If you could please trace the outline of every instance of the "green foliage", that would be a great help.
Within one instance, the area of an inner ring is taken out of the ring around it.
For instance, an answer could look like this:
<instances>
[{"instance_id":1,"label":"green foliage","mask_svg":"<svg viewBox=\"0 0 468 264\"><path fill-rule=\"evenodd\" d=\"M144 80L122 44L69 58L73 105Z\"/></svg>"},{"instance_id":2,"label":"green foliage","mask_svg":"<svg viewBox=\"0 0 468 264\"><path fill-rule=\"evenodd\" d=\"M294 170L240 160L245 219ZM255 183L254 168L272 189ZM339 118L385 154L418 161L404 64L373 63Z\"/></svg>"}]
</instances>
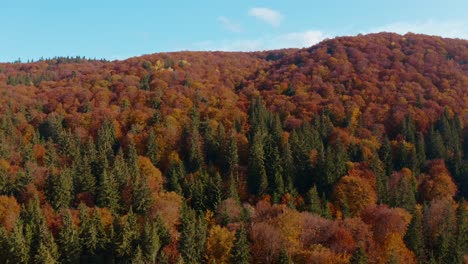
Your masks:
<instances>
[{"instance_id":1,"label":"green foliage","mask_svg":"<svg viewBox=\"0 0 468 264\"><path fill-rule=\"evenodd\" d=\"M250 263L250 250L249 243L247 239L247 236L246 231L243 225L242 225L236 233L234 245L231 251L231 254L230 263L242 264L246 264Z\"/></svg>"}]
</instances>

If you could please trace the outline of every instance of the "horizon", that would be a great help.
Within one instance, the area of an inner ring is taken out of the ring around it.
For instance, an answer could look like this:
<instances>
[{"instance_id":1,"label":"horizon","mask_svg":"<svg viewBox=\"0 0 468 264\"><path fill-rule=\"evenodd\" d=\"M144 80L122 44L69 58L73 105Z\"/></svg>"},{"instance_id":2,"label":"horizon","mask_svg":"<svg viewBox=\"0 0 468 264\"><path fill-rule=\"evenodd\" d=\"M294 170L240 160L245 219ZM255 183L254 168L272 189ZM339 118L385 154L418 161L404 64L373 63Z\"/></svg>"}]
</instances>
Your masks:
<instances>
[{"instance_id":1,"label":"horizon","mask_svg":"<svg viewBox=\"0 0 468 264\"><path fill-rule=\"evenodd\" d=\"M212 1L197 3L183 0L177 3L156 3L146 0L141 0L130 3L123 2L101 1L97 3L87 0L76 3L64 3L57 0L50 0L39 3L29 0L5 3L5 15L0 18L0 22L5 25L14 24L9 27L1 27L0 32L5 38L0 44L0 62L29 61L36 61L42 58L67 57L83 57L110 60L121 60L151 54L184 51L238 51L245 52L310 47L326 39L345 36L385 32L403 35L407 33L421 34L451 38L468 39L468 19L462 10L468 10L468 3L460 0L446 1L426 1L418 0L408 4L401 0L390 3L376 3L366 0L360 0L352 3L336 0L325 3L312 3L302 0L297 0L287 3L271 3L267 1L250 1L244 0L234 3L219 3Z\"/></svg>"}]
</instances>

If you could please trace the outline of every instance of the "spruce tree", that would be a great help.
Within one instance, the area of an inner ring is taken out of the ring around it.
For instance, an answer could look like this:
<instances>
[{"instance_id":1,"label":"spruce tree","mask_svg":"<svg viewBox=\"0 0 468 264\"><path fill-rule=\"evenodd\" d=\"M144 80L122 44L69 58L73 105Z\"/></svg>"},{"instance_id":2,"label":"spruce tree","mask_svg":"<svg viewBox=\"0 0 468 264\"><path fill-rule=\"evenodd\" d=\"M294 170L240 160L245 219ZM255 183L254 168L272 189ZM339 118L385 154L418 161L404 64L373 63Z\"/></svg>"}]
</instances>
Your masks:
<instances>
[{"instance_id":1,"label":"spruce tree","mask_svg":"<svg viewBox=\"0 0 468 264\"><path fill-rule=\"evenodd\" d=\"M246 264L250 263L250 248L249 243L247 237L246 231L243 225L241 225L241 227L237 230L233 247L231 251L231 254L230 263L235 264Z\"/></svg>"},{"instance_id":2,"label":"spruce tree","mask_svg":"<svg viewBox=\"0 0 468 264\"><path fill-rule=\"evenodd\" d=\"M156 263L156 259L159 251L161 247L161 244L160 239L158 233L158 229L156 223L152 223L148 221L146 221L144 226L142 234L140 241L140 243L143 255L146 261L150 263Z\"/></svg>"},{"instance_id":3,"label":"spruce tree","mask_svg":"<svg viewBox=\"0 0 468 264\"><path fill-rule=\"evenodd\" d=\"M103 208L107 208L114 213L118 212L119 208L119 199L120 199L118 191L119 189L116 181L113 174L108 172L108 169L104 169L102 173L99 178L99 183L97 197L97 205Z\"/></svg>"},{"instance_id":4,"label":"spruce tree","mask_svg":"<svg viewBox=\"0 0 468 264\"><path fill-rule=\"evenodd\" d=\"M116 227L114 245L115 243L116 257L123 262L127 262L132 259L136 245L137 240L139 232L138 233L137 220L131 208L127 215L118 220L114 227Z\"/></svg>"},{"instance_id":5,"label":"spruce tree","mask_svg":"<svg viewBox=\"0 0 468 264\"><path fill-rule=\"evenodd\" d=\"M265 162L264 152L263 147L263 139L260 133L256 133L253 137L251 144L250 142L249 153L248 176L248 183L249 191L253 194L260 196L266 194L268 186L268 181L264 162Z\"/></svg>"},{"instance_id":6,"label":"spruce tree","mask_svg":"<svg viewBox=\"0 0 468 264\"><path fill-rule=\"evenodd\" d=\"M146 156L150 159L153 164L153 165L157 167L159 162L158 150L158 146L156 138L156 136L153 130L152 129L148 137L146 147Z\"/></svg>"},{"instance_id":7,"label":"spruce tree","mask_svg":"<svg viewBox=\"0 0 468 264\"><path fill-rule=\"evenodd\" d=\"M404 238L405 242L409 249L411 249L419 260L424 260L425 256L425 249L424 240L422 212L420 206L416 206L413 212L413 217Z\"/></svg>"},{"instance_id":8,"label":"spruce tree","mask_svg":"<svg viewBox=\"0 0 468 264\"><path fill-rule=\"evenodd\" d=\"M133 186L132 206L135 212L135 213L142 214L146 214L146 213L149 209L153 203L153 199L151 190L148 185L146 176L141 175L137 177L137 179L133 183L132 188Z\"/></svg>"},{"instance_id":9,"label":"spruce tree","mask_svg":"<svg viewBox=\"0 0 468 264\"><path fill-rule=\"evenodd\" d=\"M79 238L79 232L77 226L73 223L71 215L69 210L66 210L63 216L63 225L58 235L57 243L59 247L60 255L60 263L70 264L79 263L81 252L81 246Z\"/></svg>"},{"instance_id":10,"label":"spruce tree","mask_svg":"<svg viewBox=\"0 0 468 264\"><path fill-rule=\"evenodd\" d=\"M70 169L63 169L57 174L51 172L46 180L46 191L47 197L52 206L56 209L63 208L68 208L73 198L73 185L71 173Z\"/></svg>"},{"instance_id":11,"label":"spruce tree","mask_svg":"<svg viewBox=\"0 0 468 264\"><path fill-rule=\"evenodd\" d=\"M356 251L352 254L350 261L351 264L367 264L368 262L367 256L365 251L363 247L361 246L360 245Z\"/></svg>"},{"instance_id":12,"label":"spruce tree","mask_svg":"<svg viewBox=\"0 0 468 264\"><path fill-rule=\"evenodd\" d=\"M0 240L3 238L5 239L3 245L2 245L1 241L0 244L5 251L0 251L0 255L4 256L7 263L28 263L30 259L30 242L28 238L25 234L24 226L21 220L17 220L17 221L13 230L9 235L0 233Z\"/></svg>"},{"instance_id":13,"label":"spruce tree","mask_svg":"<svg viewBox=\"0 0 468 264\"><path fill-rule=\"evenodd\" d=\"M317 215L321 215L322 213L322 207L319 195L318 194L316 186L313 186L308 192L306 196L307 201L306 199L307 210L312 213Z\"/></svg>"}]
</instances>

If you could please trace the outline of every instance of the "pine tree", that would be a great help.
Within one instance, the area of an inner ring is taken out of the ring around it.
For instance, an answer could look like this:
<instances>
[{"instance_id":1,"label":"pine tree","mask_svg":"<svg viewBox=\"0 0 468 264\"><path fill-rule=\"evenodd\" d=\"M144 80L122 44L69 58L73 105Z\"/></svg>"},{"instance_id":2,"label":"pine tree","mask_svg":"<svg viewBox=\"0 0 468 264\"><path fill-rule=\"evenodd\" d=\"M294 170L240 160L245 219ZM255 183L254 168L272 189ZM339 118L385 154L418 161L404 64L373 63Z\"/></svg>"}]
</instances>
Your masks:
<instances>
[{"instance_id":1,"label":"pine tree","mask_svg":"<svg viewBox=\"0 0 468 264\"><path fill-rule=\"evenodd\" d=\"M171 236L164 222L164 221L159 214L156 216L155 223L155 227L160 241L161 247L162 248L171 243Z\"/></svg>"},{"instance_id":2,"label":"pine tree","mask_svg":"<svg viewBox=\"0 0 468 264\"><path fill-rule=\"evenodd\" d=\"M183 193L182 192L181 182L183 178L184 180L185 174L185 169L183 164L181 160L175 159L171 159L169 165L168 170L166 174L167 182L167 190L169 191L173 191L179 194Z\"/></svg>"},{"instance_id":3,"label":"pine tree","mask_svg":"<svg viewBox=\"0 0 468 264\"><path fill-rule=\"evenodd\" d=\"M386 175L391 175L394 170L393 164L392 151L391 143L387 136L385 135L383 142L379 150L379 156L385 167Z\"/></svg>"},{"instance_id":4,"label":"pine tree","mask_svg":"<svg viewBox=\"0 0 468 264\"><path fill-rule=\"evenodd\" d=\"M68 208L73 198L73 186L71 172L69 169L62 169L58 174L51 173L46 180L46 191L47 197L52 206L56 209L63 208Z\"/></svg>"},{"instance_id":5,"label":"pine tree","mask_svg":"<svg viewBox=\"0 0 468 264\"><path fill-rule=\"evenodd\" d=\"M86 154L82 157L77 159L73 166L73 184L75 188L75 193L88 193L94 195L96 191L96 179L92 172L91 162L88 156Z\"/></svg>"},{"instance_id":6,"label":"pine tree","mask_svg":"<svg viewBox=\"0 0 468 264\"><path fill-rule=\"evenodd\" d=\"M138 156L135 144L133 140L130 140L130 141L127 152L127 162L130 176L134 179L139 175Z\"/></svg>"},{"instance_id":7,"label":"pine tree","mask_svg":"<svg viewBox=\"0 0 468 264\"><path fill-rule=\"evenodd\" d=\"M466 209L466 204L464 200L461 200L457 212L457 230L453 245L452 258L452 263L464 263L464 258L468 253L468 217Z\"/></svg>"},{"instance_id":8,"label":"pine tree","mask_svg":"<svg viewBox=\"0 0 468 264\"><path fill-rule=\"evenodd\" d=\"M126 262L130 260L134 253L136 245L136 241L138 237L138 233L136 216L133 213L131 208L127 215L123 217L115 224L116 228L115 235L115 241L114 239L116 254L121 261Z\"/></svg>"},{"instance_id":9,"label":"pine tree","mask_svg":"<svg viewBox=\"0 0 468 264\"><path fill-rule=\"evenodd\" d=\"M405 243L408 247L410 249L415 253L416 257L420 260L424 260L425 254L425 250L423 229L422 214L420 206L416 206L413 212L413 217L411 222L408 228L408 230L404 237Z\"/></svg>"},{"instance_id":10,"label":"pine tree","mask_svg":"<svg viewBox=\"0 0 468 264\"><path fill-rule=\"evenodd\" d=\"M316 186L313 186L309 191L306 196L307 200L306 199L307 209L308 211L314 214L321 215L322 213L322 207L319 195L318 194Z\"/></svg>"},{"instance_id":11,"label":"pine tree","mask_svg":"<svg viewBox=\"0 0 468 264\"><path fill-rule=\"evenodd\" d=\"M194 107L191 113L192 122L190 128L186 128L186 137L188 149L187 166L188 171L193 173L197 171L201 168L204 163L203 157L203 153L201 147L201 142L199 129L200 127L200 122L198 108Z\"/></svg>"},{"instance_id":12,"label":"pine tree","mask_svg":"<svg viewBox=\"0 0 468 264\"><path fill-rule=\"evenodd\" d=\"M250 263L250 250L249 243L247 237L246 231L243 225L237 230L235 240L231 253L230 263L235 264L246 264Z\"/></svg>"},{"instance_id":13,"label":"pine tree","mask_svg":"<svg viewBox=\"0 0 468 264\"><path fill-rule=\"evenodd\" d=\"M239 161L238 152L237 141L234 134L231 134L228 141L227 145L226 158L227 169L228 175L232 175L235 179L238 182L238 178L237 169Z\"/></svg>"},{"instance_id":14,"label":"pine tree","mask_svg":"<svg viewBox=\"0 0 468 264\"><path fill-rule=\"evenodd\" d=\"M356 251L355 249L355 251L351 257L350 262L352 264L367 264L368 262L367 256L365 251L363 247L361 246L360 245Z\"/></svg>"},{"instance_id":15,"label":"pine tree","mask_svg":"<svg viewBox=\"0 0 468 264\"><path fill-rule=\"evenodd\" d=\"M75 225L72 220L71 215L68 209L63 216L63 225L60 231L58 236L57 243L59 247L60 253L60 263L66 263L70 264L75 263L79 263L81 251L81 247L79 237L79 233L78 229Z\"/></svg>"},{"instance_id":16,"label":"pine tree","mask_svg":"<svg viewBox=\"0 0 468 264\"><path fill-rule=\"evenodd\" d=\"M143 254L141 249L140 246L137 246L136 251L134 253L130 263L133 264L144 264L147 262L145 262Z\"/></svg>"},{"instance_id":17,"label":"pine tree","mask_svg":"<svg viewBox=\"0 0 468 264\"><path fill-rule=\"evenodd\" d=\"M89 257L95 255L99 246L99 242L98 232L95 226L89 213L89 208L84 205L85 204L80 204L78 210L79 208L79 217L80 221L79 232L79 244L81 245L83 254L84 256Z\"/></svg>"},{"instance_id":18,"label":"pine tree","mask_svg":"<svg viewBox=\"0 0 468 264\"><path fill-rule=\"evenodd\" d=\"M156 223L151 223L147 221L144 226L141 239L141 247L145 260L151 263L156 263L156 259L159 251L161 247L161 244L160 239L158 233L158 229L156 225Z\"/></svg>"},{"instance_id":19,"label":"pine tree","mask_svg":"<svg viewBox=\"0 0 468 264\"><path fill-rule=\"evenodd\" d=\"M185 263L191 264L193 263L197 263L196 249L195 244L197 243L195 240L195 227L196 219L195 212L187 206L188 205L183 204L181 210L180 225L180 229L179 248L181 256Z\"/></svg>"},{"instance_id":20,"label":"pine tree","mask_svg":"<svg viewBox=\"0 0 468 264\"><path fill-rule=\"evenodd\" d=\"M153 130L152 129L148 137L146 147L146 156L150 159L154 166L158 166L159 161L158 150L158 146L155 134Z\"/></svg>"},{"instance_id":21,"label":"pine tree","mask_svg":"<svg viewBox=\"0 0 468 264\"><path fill-rule=\"evenodd\" d=\"M248 183L249 190L252 194L256 194L260 196L266 193L268 187L268 183L266 171L264 162L265 162L264 152L263 147L263 142L262 136L257 132L253 137L249 150Z\"/></svg>"},{"instance_id":22,"label":"pine tree","mask_svg":"<svg viewBox=\"0 0 468 264\"><path fill-rule=\"evenodd\" d=\"M112 173L108 173L108 169L104 169L99 179L99 184L98 188L99 192L97 194L97 206L104 208L108 208L112 212L116 213L119 209L119 199L120 199L118 191L119 189L116 181Z\"/></svg>"},{"instance_id":23,"label":"pine tree","mask_svg":"<svg viewBox=\"0 0 468 264\"><path fill-rule=\"evenodd\" d=\"M146 213L153 203L153 199L151 190L148 185L147 182L146 176L140 175L133 183L133 187L132 206L134 209L135 213L142 214L146 214Z\"/></svg>"},{"instance_id":24,"label":"pine tree","mask_svg":"<svg viewBox=\"0 0 468 264\"><path fill-rule=\"evenodd\" d=\"M116 142L115 129L112 121L110 120L104 120L101 125L101 126L98 130L96 141L97 152L108 160L113 160L114 158L114 151L116 148Z\"/></svg>"},{"instance_id":25,"label":"pine tree","mask_svg":"<svg viewBox=\"0 0 468 264\"><path fill-rule=\"evenodd\" d=\"M30 259L30 243L29 238L25 236L24 232L24 228L23 224L21 220L17 220L17 221L13 230L8 236L0 233L0 237L5 238L4 243L2 247L6 251L0 251L0 255L4 256L7 263L28 263ZM2 245L1 240L0 245Z\"/></svg>"},{"instance_id":26,"label":"pine tree","mask_svg":"<svg viewBox=\"0 0 468 264\"><path fill-rule=\"evenodd\" d=\"M293 263L291 258L289 254L285 248L281 249L280 253L276 262L278 264L291 264Z\"/></svg>"}]
</instances>

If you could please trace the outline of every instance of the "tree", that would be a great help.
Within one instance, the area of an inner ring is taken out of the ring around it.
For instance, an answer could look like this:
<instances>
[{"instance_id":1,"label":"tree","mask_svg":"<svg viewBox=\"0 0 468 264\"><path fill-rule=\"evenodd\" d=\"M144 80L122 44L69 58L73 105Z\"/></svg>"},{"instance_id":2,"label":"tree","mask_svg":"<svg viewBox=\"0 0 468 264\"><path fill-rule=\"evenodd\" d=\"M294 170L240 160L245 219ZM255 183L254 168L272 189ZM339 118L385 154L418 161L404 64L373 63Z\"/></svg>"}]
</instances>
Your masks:
<instances>
[{"instance_id":1,"label":"tree","mask_svg":"<svg viewBox=\"0 0 468 264\"><path fill-rule=\"evenodd\" d=\"M413 251L416 256L419 260L424 260L426 256L425 257L425 252L423 224L422 214L420 206L416 206L413 213L413 217L409 226L406 234L404 238L405 242L409 249Z\"/></svg>"},{"instance_id":2,"label":"tree","mask_svg":"<svg viewBox=\"0 0 468 264\"><path fill-rule=\"evenodd\" d=\"M225 228L218 225L214 225L209 231L207 239L206 254L206 259L207 263L228 263L229 258L234 239L234 234Z\"/></svg>"},{"instance_id":3,"label":"tree","mask_svg":"<svg viewBox=\"0 0 468 264\"><path fill-rule=\"evenodd\" d=\"M307 209L308 211L314 214L321 215L322 213L322 207L320 199L316 186L313 186L309 191L306 196L307 201L306 199Z\"/></svg>"},{"instance_id":4,"label":"tree","mask_svg":"<svg viewBox=\"0 0 468 264\"><path fill-rule=\"evenodd\" d=\"M132 206L134 209L136 213L144 215L148 210L151 206L153 202L153 199L151 191L147 183L147 176L145 175L141 175L137 177L133 183L133 187Z\"/></svg>"},{"instance_id":5,"label":"tree","mask_svg":"<svg viewBox=\"0 0 468 264\"><path fill-rule=\"evenodd\" d=\"M116 224L115 239L114 244L115 242L115 248L116 254L119 259L123 261L127 261L131 260L136 248L136 244L139 232L136 217L133 212L131 208L127 215L122 217L118 220Z\"/></svg>"},{"instance_id":6,"label":"tree","mask_svg":"<svg viewBox=\"0 0 468 264\"><path fill-rule=\"evenodd\" d=\"M361 246L360 245L356 251L355 251L351 257L350 262L352 264L367 264L368 262L367 256L365 251L363 247Z\"/></svg>"},{"instance_id":7,"label":"tree","mask_svg":"<svg viewBox=\"0 0 468 264\"><path fill-rule=\"evenodd\" d=\"M159 237L157 224L155 222L151 223L152 222L147 221L144 226L141 238L141 249L144 256L145 260L151 263L156 263L156 259L159 251L161 247L161 242Z\"/></svg>"},{"instance_id":8,"label":"tree","mask_svg":"<svg viewBox=\"0 0 468 264\"><path fill-rule=\"evenodd\" d=\"M167 187L168 191L173 191L177 193L182 193L181 181L184 179L185 175L185 168L183 162L179 159L178 155L175 152L170 155L169 160L170 158L168 169L166 173L167 183Z\"/></svg>"},{"instance_id":9,"label":"tree","mask_svg":"<svg viewBox=\"0 0 468 264\"><path fill-rule=\"evenodd\" d=\"M46 193L49 201L55 209L64 208L68 208L73 198L73 186L71 172L69 169L63 169L58 173L56 174L52 172L49 175L46 182Z\"/></svg>"},{"instance_id":10,"label":"tree","mask_svg":"<svg viewBox=\"0 0 468 264\"><path fill-rule=\"evenodd\" d=\"M197 217L195 211L184 204L181 209L180 228L180 232L179 247L180 253L185 263L200 263L204 254L204 249L206 237L206 225L200 217Z\"/></svg>"},{"instance_id":11,"label":"tree","mask_svg":"<svg viewBox=\"0 0 468 264\"><path fill-rule=\"evenodd\" d=\"M247 237L246 231L243 225L241 225L241 227L237 230L233 247L231 251L231 254L230 263L234 264L246 264L250 263L250 250L249 243Z\"/></svg>"},{"instance_id":12,"label":"tree","mask_svg":"<svg viewBox=\"0 0 468 264\"><path fill-rule=\"evenodd\" d=\"M268 181L264 162L265 162L263 143L262 135L256 132L249 147L248 182L249 191L253 194L260 196L266 193L268 186Z\"/></svg>"},{"instance_id":13,"label":"tree","mask_svg":"<svg viewBox=\"0 0 468 264\"><path fill-rule=\"evenodd\" d=\"M386 134L383 141L383 142L379 150L379 154L380 158L384 165L386 172L386 176L390 175L393 171L393 165L392 150L391 143Z\"/></svg>"},{"instance_id":14,"label":"tree","mask_svg":"<svg viewBox=\"0 0 468 264\"><path fill-rule=\"evenodd\" d=\"M0 251L3 256L4 256L7 263L28 263L30 259L30 244L31 242L27 235L26 231L23 224L21 220L18 220L13 230L9 235L5 234L0 234L5 240L3 244L5 251Z\"/></svg>"},{"instance_id":15,"label":"tree","mask_svg":"<svg viewBox=\"0 0 468 264\"><path fill-rule=\"evenodd\" d=\"M155 167L156 166L157 166L159 162L160 156L159 158L158 146L155 133L154 134L154 130L151 130L147 140L146 149L146 157L147 155Z\"/></svg>"},{"instance_id":16,"label":"tree","mask_svg":"<svg viewBox=\"0 0 468 264\"><path fill-rule=\"evenodd\" d=\"M349 210L349 213L353 216L359 215L361 211L367 207L376 203L377 198L375 192L372 188L370 184L364 179L354 176L343 176L335 186L333 193L333 196L335 200L337 205L343 210L344 209Z\"/></svg>"},{"instance_id":17,"label":"tree","mask_svg":"<svg viewBox=\"0 0 468 264\"><path fill-rule=\"evenodd\" d=\"M113 173L108 173L108 169L104 169L100 175L98 188L99 192L97 194L97 206L104 208L109 208L110 211L116 213L119 209L119 201L120 199L118 191L119 189Z\"/></svg>"},{"instance_id":18,"label":"tree","mask_svg":"<svg viewBox=\"0 0 468 264\"><path fill-rule=\"evenodd\" d=\"M76 225L73 223L71 213L67 209L63 215L63 225L60 231L57 239L57 243L59 248L60 254L60 263L66 263L70 264L75 263L79 263L81 252L81 246L79 236L79 231Z\"/></svg>"}]
</instances>

